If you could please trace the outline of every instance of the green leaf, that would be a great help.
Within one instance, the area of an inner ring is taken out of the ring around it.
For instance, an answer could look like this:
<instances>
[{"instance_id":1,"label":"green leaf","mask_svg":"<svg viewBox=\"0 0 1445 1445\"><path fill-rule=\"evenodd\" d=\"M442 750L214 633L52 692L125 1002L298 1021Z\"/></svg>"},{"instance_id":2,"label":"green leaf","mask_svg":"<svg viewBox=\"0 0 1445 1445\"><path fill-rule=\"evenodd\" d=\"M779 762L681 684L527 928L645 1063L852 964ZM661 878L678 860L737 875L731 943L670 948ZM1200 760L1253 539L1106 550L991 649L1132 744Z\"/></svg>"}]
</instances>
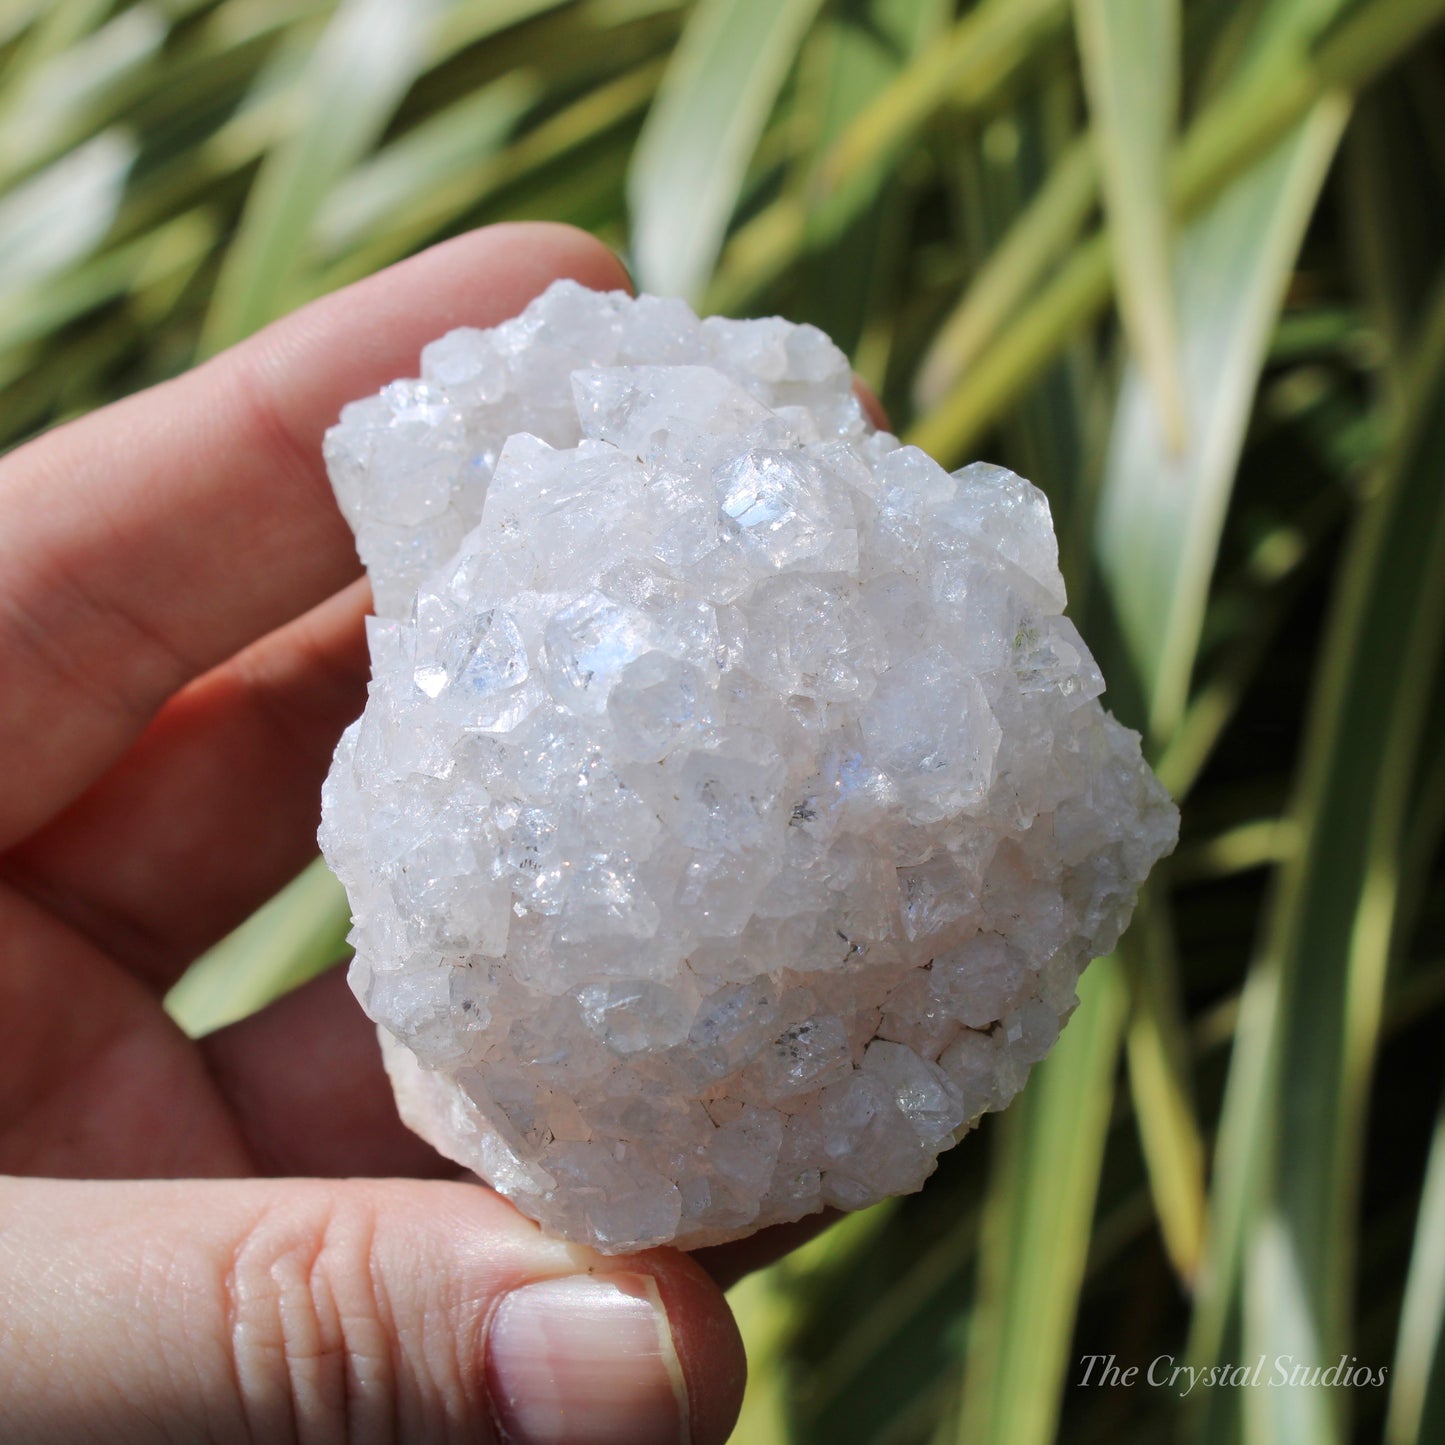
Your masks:
<instances>
[{"instance_id":1,"label":"green leaf","mask_svg":"<svg viewBox=\"0 0 1445 1445\"><path fill-rule=\"evenodd\" d=\"M426 51L426 32L440 0L422 0L405 8L385 0L343 0L308 62L301 87L302 117L295 131L270 152L254 182L241 223L218 280L201 345L204 352L218 351L275 318L299 299L303 263L317 211L330 188L374 143L417 74Z\"/></svg>"},{"instance_id":2,"label":"green leaf","mask_svg":"<svg viewBox=\"0 0 1445 1445\"><path fill-rule=\"evenodd\" d=\"M1261 1350L1298 1355L1306 1339L1318 1340L1320 1359L1347 1347L1364 1115L1380 1026L1384 986L1402 874L1409 865L1401 853L1426 713L1445 635L1445 411L1445 292L1442 286L1407 385L1407 408L1398 444L1379 488L1362 507L1327 629L1299 784L1298 816L1306 845L1282 874L1277 901L1266 935L1264 966L1278 968L1283 1002L1274 1050L1277 1099L1265 1100L1274 1125L1266 1151L1269 1235L1246 1246L1246 1331ZM1283 1310L1266 1265L1274 1255L1288 1260L1301 1282L1297 1311ZM1266 1250L1264 1268L1256 1264L1257 1249Z\"/></svg>"},{"instance_id":3,"label":"green leaf","mask_svg":"<svg viewBox=\"0 0 1445 1445\"><path fill-rule=\"evenodd\" d=\"M788 1290L787 1283L777 1270L765 1270L746 1277L728 1291L728 1301L743 1339L749 1363L745 1393L733 1438L761 1445L787 1445L790 1439L788 1389L785 1362L787 1337L796 1321L796 1305Z\"/></svg>"},{"instance_id":4,"label":"green leaf","mask_svg":"<svg viewBox=\"0 0 1445 1445\"><path fill-rule=\"evenodd\" d=\"M820 0L701 0L684 30L634 152L628 187L632 218L632 252L638 285L649 291L696 300L707 285L740 194L750 160Z\"/></svg>"},{"instance_id":5,"label":"green leaf","mask_svg":"<svg viewBox=\"0 0 1445 1445\"><path fill-rule=\"evenodd\" d=\"M803 62L794 113L810 132L811 161L800 166L793 188L805 218L800 242L811 257L789 311L792 319L817 324L847 353L855 357L869 318L884 302L879 290L900 273L895 253L906 241L906 215L898 176L882 164L862 169L820 205L808 205L820 157L875 96L940 35L945 18L941 0L850 0L814 28Z\"/></svg>"},{"instance_id":6,"label":"green leaf","mask_svg":"<svg viewBox=\"0 0 1445 1445\"><path fill-rule=\"evenodd\" d=\"M974 363L1077 238L1098 198L1099 176L1093 141L1085 135L1060 157L1035 196L983 262L961 300L942 325L919 366L913 392L916 405L924 412L936 407Z\"/></svg>"},{"instance_id":7,"label":"green leaf","mask_svg":"<svg viewBox=\"0 0 1445 1445\"><path fill-rule=\"evenodd\" d=\"M1181 0L1155 0L1144 6L1133 0L1075 0L1075 18L1095 147L1100 160L1112 258L1123 321L1137 364L1151 389L1170 452L1182 452L1187 433L1170 260L1170 220L1165 172L1179 102Z\"/></svg>"},{"instance_id":8,"label":"green leaf","mask_svg":"<svg viewBox=\"0 0 1445 1445\"><path fill-rule=\"evenodd\" d=\"M1379 1034L1383 992L1402 880L1413 865L1402 855L1413 777L1445 625L1445 494L1438 482L1445 459L1445 295L1440 291L1409 377L1404 421L1386 473L1361 506L1326 630L1294 808L1303 846L1283 867L1260 958L1251 975L1229 1080L1221 1156L1231 1160L1215 1185L1214 1244L1204 1301L1195 1321L1195 1353L1205 1361L1218 1352L1232 1310L1243 1300L1247 1350L1331 1360L1348 1345L1357 1198L1365 1104ZM1287 1389L1250 1400L1258 1439L1285 1438L1309 1400ZM1344 1425L1334 1410L1310 1421L1311 1439L1340 1438Z\"/></svg>"},{"instance_id":9,"label":"green leaf","mask_svg":"<svg viewBox=\"0 0 1445 1445\"><path fill-rule=\"evenodd\" d=\"M1133 663L1149 700L1149 725L1156 741L1171 737L1184 711L1223 522L1260 372L1291 268L1347 116L1343 103L1324 101L1299 131L1226 191L1182 236L1177 267L1182 367L1188 394L1188 447L1173 449L1140 368L1132 363L1124 372L1105 466L1095 534L1096 550Z\"/></svg>"},{"instance_id":10,"label":"green leaf","mask_svg":"<svg viewBox=\"0 0 1445 1445\"><path fill-rule=\"evenodd\" d=\"M216 239L214 220L200 210L183 213L124 245L92 255L73 270L60 272L35 287L27 287L12 295L0 315L0 385L27 364L22 348L87 313L171 272L192 269L200 255L210 250Z\"/></svg>"},{"instance_id":11,"label":"green leaf","mask_svg":"<svg viewBox=\"0 0 1445 1445\"><path fill-rule=\"evenodd\" d=\"M76 46L104 20L112 7L111 0L9 0L0 10L0 44L23 33L23 37L0 68L0 86L9 89L52 56Z\"/></svg>"},{"instance_id":12,"label":"green leaf","mask_svg":"<svg viewBox=\"0 0 1445 1445\"><path fill-rule=\"evenodd\" d=\"M812 35L812 72L799 98L801 107L814 95L818 115L810 142L812 161L801 181L805 195L811 190L828 151L884 89L938 41L945 17L944 4L937 0L846 0L821 22ZM872 163L855 169L844 181L816 204L808 205L804 233L811 249L835 237L850 221L867 211L889 174L883 157L874 157Z\"/></svg>"},{"instance_id":13,"label":"green leaf","mask_svg":"<svg viewBox=\"0 0 1445 1445\"><path fill-rule=\"evenodd\" d=\"M473 175L502 149L518 122L542 94L542 80L535 72L513 71L431 116L352 169L326 197L316 216L315 235L319 250L333 256L358 245L398 216L411 217L461 177Z\"/></svg>"},{"instance_id":14,"label":"green leaf","mask_svg":"<svg viewBox=\"0 0 1445 1445\"><path fill-rule=\"evenodd\" d=\"M1390 1400L1385 1435L1387 1445L1425 1445L1445 1437L1445 1099L1441 1102L1431 1142L1400 1319L1399 1332L1394 1361L1390 1373Z\"/></svg>"},{"instance_id":15,"label":"green leaf","mask_svg":"<svg viewBox=\"0 0 1445 1445\"><path fill-rule=\"evenodd\" d=\"M1130 1089L1160 1230L1173 1266L1185 1286L1191 1286L1199 1268L1204 1239L1205 1203L1203 1134L1192 1097L1191 1065L1180 983L1180 967L1174 929L1158 878L1141 902L1132 926L1121 941L1120 952L1128 974L1130 1013L1126 1036Z\"/></svg>"},{"instance_id":16,"label":"green leaf","mask_svg":"<svg viewBox=\"0 0 1445 1445\"><path fill-rule=\"evenodd\" d=\"M6 76L7 90L0 98L0 186L5 186L94 133L97 120L107 123L106 111L156 56L166 37L165 18L155 6L142 4L130 7L71 46L50 55L42 46L36 63L22 74Z\"/></svg>"},{"instance_id":17,"label":"green leaf","mask_svg":"<svg viewBox=\"0 0 1445 1445\"><path fill-rule=\"evenodd\" d=\"M112 128L82 145L0 197L0 297L75 265L91 254L112 227L137 149L133 138L127 131Z\"/></svg>"},{"instance_id":18,"label":"green leaf","mask_svg":"<svg viewBox=\"0 0 1445 1445\"><path fill-rule=\"evenodd\" d=\"M708 298L709 307L731 314L745 309L752 299L806 251L812 216L822 215L834 230L857 219L856 208L873 192L858 180L892 168L905 145L942 109L982 113L995 106L1036 48L1062 29L1068 0L985 0L935 43L925 47L846 125L813 166L806 187L789 189L746 222L730 239Z\"/></svg>"},{"instance_id":19,"label":"green leaf","mask_svg":"<svg viewBox=\"0 0 1445 1445\"><path fill-rule=\"evenodd\" d=\"M166 1010L187 1033L196 1038L251 1014L345 956L350 913L343 889L319 858L255 914L196 961L166 995Z\"/></svg>"},{"instance_id":20,"label":"green leaf","mask_svg":"<svg viewBox=\"0 0 1445 1445\"><path fill-rule=\"evenodd\" d=\"M473 161L390 217L379 217L373 231L319 276L318 289L331 290L394 262L486 205L485 219L561 217L577 223L604 198L622 190L611 182L612 151L627 142L626 125L652 100L660 74L660 62L649 61L580 97L496 152L478 154ZM608 208L609 221L620 225L618 206ZM606 158L599 166L599 149Z\"/></svg>"},{"instance_id":21,"label":"green leaf","mask_svg":"<svg viewBox=\"0 0 1445 1445\"><path fill-rule=\"evenodd\" d=\"M1054 1439L1060 1402L1071 1364L1068 1351L1083 1278L1126 1005L1124 981L1116 958L1091 963L1079 983L1080 1005L1050 1057L1037 1068L1025 1091L997 1123L998 1156L985 1205L979 1288L965 1362L962 1410L954 1437L962 1445L1044 1445Z\"/></svg>"},{"instance_id":22,"label":"green leaf","mask_svg":"<svg viewBox=\"0 0 1445 1445\"><path fill-rule=\"evenodd\" d=\"M985 0L961 18L949 35L917 59L850 124L824 158L819 173L820 198L844 187L863 169L890 161L906 141L915 136L937 111L946 106L975 109L997 95L1005 82L1017 73L1049 36L1062 28L1067 16L1067 0Z\"/></svg>"},{"instance_id":23,"label":"green leaf","mask_svg":"<svg viewBox=\"0 0 1445 1445\"><path fill-rule=\"evenodd\" d=\"M1252 80L1219 96L1198 116L1170 163L1171 210L1182 220L1195 215L1292 131L1324 99L1363 88L1445 15L1445 0L1379 0L1353 12L1312 54L1292 54L1267 67L1257 67ZM978 362L910 432L908 441L949 462L962 458L998 417L1107 305L1113 286L1107 239L1097 235L1081 244Z\"/></svg>"}]
</instances>

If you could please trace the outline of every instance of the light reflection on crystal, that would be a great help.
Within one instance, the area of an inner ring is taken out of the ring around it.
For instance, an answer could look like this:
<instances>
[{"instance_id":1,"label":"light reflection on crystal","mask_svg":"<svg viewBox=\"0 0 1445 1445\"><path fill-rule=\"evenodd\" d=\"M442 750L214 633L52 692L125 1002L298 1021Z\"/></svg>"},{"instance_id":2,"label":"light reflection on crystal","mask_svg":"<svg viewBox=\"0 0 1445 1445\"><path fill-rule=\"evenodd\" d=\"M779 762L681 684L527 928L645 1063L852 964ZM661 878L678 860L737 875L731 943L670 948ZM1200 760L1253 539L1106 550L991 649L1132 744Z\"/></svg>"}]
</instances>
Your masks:
<instances>
[{"instance_id":1,"label":"light reflection on crystal","mask_svg":"<svg viewBox=\"0 0 1445 1445\"><path fill-rule=\"evenodd\" d=\"M460 329L424 349L421 375L347 407L325 442L330 475L371 576L379 615L367 623L374 678L365 715L343 737L324 793L323 847L353 903L353 988L376 1021L406 1121L553 1230L613 1252L666 1242L706 1245L826 1206L856 1208L922 1184L940 1152L988 1110L1005 1107L1055 1040L1087 958L1114 946L1148 868L1173 845L1177 817L1128 733L1101 709L1099 669L1068 619L1046 499L1021 477L982 462L955 473L865 423L843 357L819 331L778 321L699 320L679 301L596 294L559 282L518 318L490 332Z\"/></svg>"}]
</instances>

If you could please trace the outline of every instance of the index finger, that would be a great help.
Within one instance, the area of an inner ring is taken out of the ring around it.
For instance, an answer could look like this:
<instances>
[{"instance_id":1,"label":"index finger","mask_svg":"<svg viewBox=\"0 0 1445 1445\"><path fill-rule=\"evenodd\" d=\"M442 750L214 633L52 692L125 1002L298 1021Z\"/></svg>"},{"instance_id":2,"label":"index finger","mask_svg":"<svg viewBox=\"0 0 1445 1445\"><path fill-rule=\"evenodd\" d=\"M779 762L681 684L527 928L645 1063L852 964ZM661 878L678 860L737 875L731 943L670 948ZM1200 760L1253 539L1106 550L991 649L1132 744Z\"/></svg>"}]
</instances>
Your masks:
<instances>
[{"instance_id":1,"label":"index finger","mask_svg":"<svg viewBox=\"0 0 1445 1445\"><path fill-rule=\"evenodd\" d=\"M18 841L75 798L124 751L166 699L182 684L329 596L360 572L351 536L334 503L321 458L321 437L344 403L414 369L420 346L453 326L490 326L514 314L554 279L566 276L601 290L628 286L621 264L601 243L566 226L527 224L493 227L463 235L305 307L199 368L43 436L0 461L0 756L11 762L0 798L0 849Z\"/></svg>"}]
</instances>

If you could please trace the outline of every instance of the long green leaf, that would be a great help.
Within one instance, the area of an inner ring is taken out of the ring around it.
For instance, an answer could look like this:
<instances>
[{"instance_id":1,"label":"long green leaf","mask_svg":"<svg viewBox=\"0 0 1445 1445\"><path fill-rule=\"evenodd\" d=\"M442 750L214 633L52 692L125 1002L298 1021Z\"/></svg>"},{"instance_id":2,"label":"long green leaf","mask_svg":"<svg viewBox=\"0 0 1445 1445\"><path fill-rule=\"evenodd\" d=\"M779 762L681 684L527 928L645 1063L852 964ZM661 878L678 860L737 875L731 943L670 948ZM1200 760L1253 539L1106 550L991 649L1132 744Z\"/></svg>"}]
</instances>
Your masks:
<instances>
[{"instance_id":1,"label":"long green leaf","mask_svg":"<svg viewBox=\"0 0 1445 1445\"><path fill-rule=\"evenodd\" d=\"M1198 1270L1204 1242L1205 1205L1203 1132L1197 1118L1181 992L1179 958L1173 923L1156 879L1119 948L1128 974L1130 1012L1125 1041L1131 1093L1161 1235L1176 1271L1185 1286L1192 1286Z\"/></svg>"},{"instance_id":2,"label":"long green leaf","mask_svg":"<svg viewBox=\"0 0 1445 1445\"><path fill-rule=\"evenodd\" d=\"M497 154L526 110L541 97L542 79L535 72L513 71L426 119L396 141L354 167L330 192L317 214L315 227L317 246L327 255L337 255L363 242L396 217L412 217L439 193L447 190L461 175L474 174Z\"/></svg>"},{"instance_id":3,"label":"long green leaf","mask_svg":"<svg viewBox=\"0 0 1445 1445\"><path fill-rule=\"evenodd\" d=\"M112 7L111 0L29 0L29 4L12 0L0 10L0 43L24 32L22 38L0 68L0 86L9 91L51 57L77 45L105 19Z\"/></svg>"},{"instance_id":4,"label":"long green leaf","mask_svg":"<svg viewBox=\"0 0 1445 1445\"><path fill-rule=\"evenodd\" d=\"M202 211L191 211L177 216L126 245L92 255L73 271L63 272L34 287L11 296L0 318L0 385L10 380L15 370L26 366L23 348L81 316L173 270L189 270L216 242L215 220Z\"/></svg>"},{"instance_id":5,"label":"long green leaf","mask_svg":"<svg viewBox=\"0 0 1445 1445\"><path fill-rule=\"evenodd\" d=\"M0 297L78 264L93 251L112 227L136 152L134 137L117 127L100 134L0 198Z\"/></svg>"},{"instance_id":6,"label":"long green leaf","mask_svg":"<svg viewBox=\"0 0 1445 1445\"><path fill-rule=\"evenodd\" d=\"M1296 55L1216 99L1195 121L1170 162L1171 209L1184 220L1199 212L1299 124L1324 99L1365 86L1445 16L1445 0L1374 0L1358 9L1311 55ZM1006 408L1108 304L1113 284L1107 239L1096 236L1081 244L973 369L910 432L907 439L933 455L952 461L962 457Z\"/></svg>"},{"instance_id":7,"label":"long green leaf","mask_svg":"<svg viewBox=\"0 0 1445 1445\"><path fill-rule=\"evenodd\" d=\"M1187 432L1170 259L1170 221L1165 174L1179 100L1181 0L1155 0L1141 7L1136 0L1075 0L1075 19L1096 149L1101 163L1110 244L1122 316L1136 362L1152 392L1170 452L1182 452Z\"/></svg>"},{"instance_id":8,"label":"long green leaf","mask_svg":"<svg viewBox=\"0 0 1445 1445\"><path fill-rule=\"evenodd\" d=\"M1247 1349L1330 1360L1348 1345L1361 1134L1404 861L1401 854L1411 782L1445 618L1445 493L1438 481L1445 464L1445 296L1441 293L1408 383L1410 403L1390 467L1361 510L1327 630L1295 808L1303 846L1284 868L1262 952L1251 980L1230 1080L1224 1125L1233 1164L1216 1182L1214 1252L1204 1306L1196 1319L1195 1352L1205 1359L1219 1350L1231 1308L1243 1298ZM1251 1400L1253 1434L1264 1441L1307 1422L1316 1439L1339 1438L1344 1424L1313 1395L1282 1389Z\"/></svg>"},{"instance_id":9,"label":"long green leaf","mask_svg":"<svg viewBox=\"0 0 1445 1445\"><path fill-rule=\"evenodd\" d=\"M955 1437L960 1445L1043 1445L1053 1439L1069 1363L1068 1350L1084 1271L1126 1004L1124 983L1117 959L1095 960L1079 982L1080 1005L1052 1055L1039 1067L1025 1092L998 1124L1001 1148L985 1207L981 1276L965 1366L962 1409Z\"/></svg>"},{"instance_id":10,"label":"long green leaf","mask_svg":"<svg viewBox=\"0 0 1445 1445\"><path fill-rule=\"evenodd\" d=\"M7 90L0 98L0 187L6 186L82 141L113 119L106 112L155 58L166 37L166 19L155 5L133 5L68 49L52 54L43 51L36 64L22 75L7 76Z\"/></svg>"},{"instance_id":11,"label":"long green leaf","mask_svg":"<svg viewBox=\"0 0 1445 1445\"><path fill-rule=\"evenodd\" d=\"M350 913L343 889L319 858L261 909L199 959L171 989L165 1001L168 1012L189 1035L200 1036L253 1013L274 999L312 977L345 955Z\"/></svg>"},{"instance_id":12,"label":"long green leaf","mask_svg":"<svg viewBox=\"0 0 1445 1445\"><path fill-rule=\"evenodd\" d=\"M943 323L920 364L914 386L914 403L926 413L945 397L1073 243L1098 199L1099 175L1093 142L1084 135L1057 161L1046 182L984 261L956 308Z\"/></svg>"},{"instance_id":13,"label":"long green leaf","mask_svg":"<svg viewBox=\"0 0 1445 1445\"><path fill-rule=\"evenodd\" d=\"M649 61L588 93L516 139L504 149L491 153L481 149L472 162L394 215L378 219L374 231L319 275L318 290L329 290L369 274L420 247L481 205L491 205L497 192L520 189L524 201L519 219L535 219L538 214L553 214L551 207L526 208L537 194L526 187L542 172L557 172L558 184L581 193L598 183L594 171L597 147L618 132L625 140L625 127L652 100L660 75L661 61ZM486 219L501 218L493 212Z\"/></svg>"},{"instance_id":14,"label":"long green leaf","mask_svg":"<svg viewBox=\"0 0 1445 1445\"><path fill-rule=\"evenodd\" d=\"M632 213L634 270L642 288L659 293L697 299L709 280L737 201L749 163L806 30L822 0L701 0L682 36L634 153L628 191Z\"/></svg>"},{"instance_id":15,"label":"long green leaf","mask_svg":"<svg viewBox=\"0 0 1445 1445\"><path fill-rule=\"evenodd\" d=\"M869 316L880 303L880 288L899 273L892 256L907 236L898 178L888 167L877 164L861 170L821 204L808 206L801 241L812 260L804 272L792 319L810 321L825 330L845 352L855 356ZM801 166L795 189L800 198L810 196L818 160L885 86L935 42L945 23L944 7L939 0L855 0L824 19L813 30L801 69L797 109L810 123L812 164Z\"/></svg>"},{"instance_id":16,"label":"long green leaf","mask_svg":"<svg viewBox=\"0 0 1445 1445\"><path fill-rule=\"evenodd\" d=\"M1324 1359L1348 1344L1359 1170L1365 1107L1379 1032L1385 977L1404 862L1401 852L1417 755L1445 627L1445 338L1445 292L1442 288L1409 382L1409 411L1387 475L1361 515L1323 647L1323 663L1301 775L1300 820L1306 843L1294 865L1285 869L1266 945L1266 960L1280 970L1284 1002L1277 1050L1279 1095L1268 1182L1271 1236L1301 1279L1299 1314L1286 1313L1251 1253L1245 1255L1247 1333L1270 1353L1300 1352L1303 1338L1317 1339ZM1270 1402L1289 1408L1291 1395L1280 1391ZM1264 1413L1256 1433L1273 1427Z\"/></svg>"},{"instance_id":17,"label":"long green leaf","mask_svg":"<svg viewBox=\"0 0 1445 1445\"><path fill-rule=\"evenodd\" d=\"M805 252L814 216L822 215L833 229L856 219L856 204L871 191L856 178L872 176L893 165L903 148L940 109L982 113L992 109L1033 53L1033 47L1063 28L1068 0L984 0L943 37L917 55L853 117L816 161L805 187L791 187L739 228L729 241L707 298L709 308L731 313L739 310Z\"/></svg>"},{"instance_id":18,"label":"long green leaf","mask_svg":"<svg viewBox=\"0 0 1445 1445\"><path fill-rule=\"evenodd\" d=\"M791 1433L788 1426L788 1391L784 1364L787 1335L796 1318L784 1282L775 1271L764 1271L743 1279L729 1290L728 1300L745 1345L749 1363L745 1394L733 1438L763 1445L788 1445Z\"/></svg>"},{"instance_id":19,"label":"long green leaf","mask_svg":"<svg viewBox=\"0 0 1445 1445\"><path fill-rule=\"evenodd\" d=\"M952 33L899 76L865 111L858 115L825 157L819 175L823 193L845 186L861 168L887 161L944 106L975 107L983 97L990 96L1030 58L1039 42L1063 27L1067 17L1067 0L985 0L959 20Z\"/></svg>"},{"instance_id":20,"label":"long green leaf","mask_svg":"<svg viewBox=\"0 0 1445 1445\"><path fill-rule=\"evenodd\" d=\"M262 326L299 299L297 283L316 213L330 187L370 148L415 77L425 53L426 33L439 0L427 0L402 8L386 0L343 0L307 65L302 90L304 113L298 129L267 157L255 182L237 235L228 252L203 337L203 350L217 351Z\"/></svg>"},{"instance_id":21,"label":"long green leaf","mask_svg":"<svg viewBox=\"0 0 1445 1445\"><path fill-rule=\"evenodd\" d=\"M811 88L817 92L818 119L811 145L813 164L803 178L804 194L810 198L827 154L879 94L931 50L942 30L945 14L941 0L853 0L825 18L815 30L816 71ZM854 168L841 184L807 206L806 236L814 248L870 207L887 173L886 157L874 156L871 163Z\"/></svg>"},{"instance_id":22,"label":"long green leaf","mask_svg":"<svg viewBox=\"0 0 1445 1445\"><path fill-rule=\"evenodd\" d=\"M1190 444L1180 451L1171 446L1140 367L1131 364L1123 378L1104 474L1095 535L1096 549L1135 668L1149 698L1149 720L1156 739L1168 739L1177 726L1186 702L1222 526L1258 378L1292 265L1348 113L1339 101L1324 101L1299 131L1229 189L1182 237L1177 271L1183 369L1188 391Z\"/></svg>"},{"instance_id":23,"label":"long green leaf","mask_svg":"<svg viewBox=\"0 0 1445 1445\"><path fill-rule=\"evenodd\" d=\"M1426 1445L1445 1436L1445 1100L1441 1103L1429 1152L1390 1381L1390 1401L1385 1436L1387 1445Z\"/></svg>"}]
</instances>

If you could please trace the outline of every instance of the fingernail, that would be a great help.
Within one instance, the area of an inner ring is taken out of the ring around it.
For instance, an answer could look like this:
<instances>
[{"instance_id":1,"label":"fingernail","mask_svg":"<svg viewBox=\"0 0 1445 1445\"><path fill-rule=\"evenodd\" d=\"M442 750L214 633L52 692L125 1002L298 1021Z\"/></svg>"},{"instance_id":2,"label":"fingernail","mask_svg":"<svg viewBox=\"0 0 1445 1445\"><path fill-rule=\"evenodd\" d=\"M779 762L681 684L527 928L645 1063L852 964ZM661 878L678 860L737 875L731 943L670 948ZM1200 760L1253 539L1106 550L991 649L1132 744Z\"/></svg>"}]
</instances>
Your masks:
<instances>
[{"instance_id":1,"label":"fingernail","mask_svg":"<svg viewBox=\"0 0 1445 1445\"><path fill-rule=\"evenodd\" d=\"M686 1445L689 1436L686 1389L667 1317L655 1281L645 1274L574 1275L530 1284L505 1295L493 1317L487 1337L487 1373L492 1411L504 1439L517 1445Z\"/></svg>"}]
</instances>

